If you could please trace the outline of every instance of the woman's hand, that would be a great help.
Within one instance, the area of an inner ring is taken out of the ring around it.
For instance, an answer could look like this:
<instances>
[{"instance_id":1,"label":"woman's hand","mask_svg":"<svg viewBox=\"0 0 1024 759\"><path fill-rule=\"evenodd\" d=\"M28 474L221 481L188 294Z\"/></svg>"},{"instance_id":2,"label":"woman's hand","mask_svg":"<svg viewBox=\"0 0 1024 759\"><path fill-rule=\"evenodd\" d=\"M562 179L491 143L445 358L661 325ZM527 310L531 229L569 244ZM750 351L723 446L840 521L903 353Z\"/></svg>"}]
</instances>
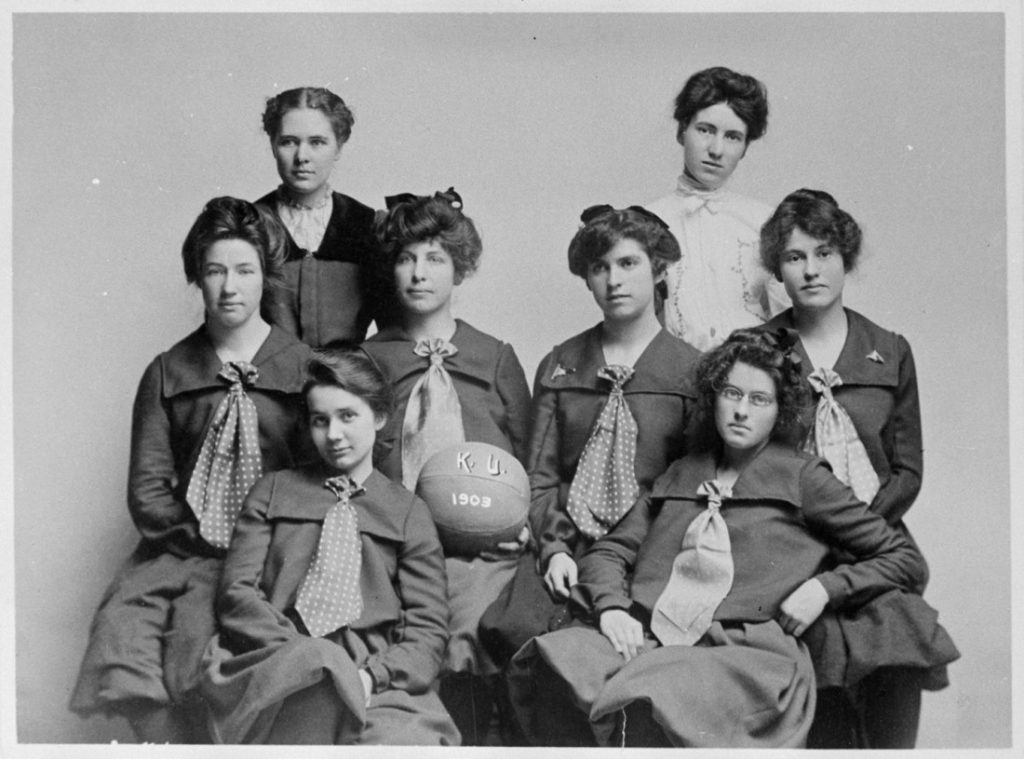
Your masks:
<instances>
[{"instance_id":1,"label":"woman's hand","mask_svg":"<svg viewBox=\"0 0 1024 759\"><path fill-rule=\"evenodd\" d=\"M815 578L811 578L803 583L781 603L777 619L785 631L797 637L801 636L806 630L821 614L828 602L828 595L823 585Z\"/></svg>"},{"instance_id":2,"label":"woman's hand","mask_svg":"<svg viewBox=\"0 0 1024 759\"><path fill-rule=\"evenodd\" d=\"M549 560L547 570L544 575L544 582L549 592L557 598L568 599L570 588L577 583L578 572L576 563L568 553L562 552L553 555Z\"/></svg>"},{"instance_id":3,"label":"woman's hand","mask_svg":"<svg viewBox=\"0 0 1024 759\"><path fill-rule=\"evenodd\" d=\"M522 554L530 540L530 531L528 526L524 526L514 541L499 542L493 549L489 550L481 551L479 555L486 560L493 561L510 558L516 558Z\"/></svg>"},{"instance_id":4,"label":"woman's hand","mask_svg":"<svg viewBox=\"0 0 1024 759\"><path fill-rule=\"evenodd\" d=\"M363 687L364 687L365 701L366 706L369 706L371 697L373 692L373 678L366 669L361 669L358 671Z\"/></svg>"},{"instance_id":5,"label":"woman's hand","mask_svg":"<svg viewBox=\"0 0 1024 759\"><path fill-rule=\"evenodd\" d=\"M610 642L615 650L622 655L627 662L641 653L644 645L643 625L623 609L610 609L601 614L599 622L600 631Z\"/></svg>"}]
</instances>

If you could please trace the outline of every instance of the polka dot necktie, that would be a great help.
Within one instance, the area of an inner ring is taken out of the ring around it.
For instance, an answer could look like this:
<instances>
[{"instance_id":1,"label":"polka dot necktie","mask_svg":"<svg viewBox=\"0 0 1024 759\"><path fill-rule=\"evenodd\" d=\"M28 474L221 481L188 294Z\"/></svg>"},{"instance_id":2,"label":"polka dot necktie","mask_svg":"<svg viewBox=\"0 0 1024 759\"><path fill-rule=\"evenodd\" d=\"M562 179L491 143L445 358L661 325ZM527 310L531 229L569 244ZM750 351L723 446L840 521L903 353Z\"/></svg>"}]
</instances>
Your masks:
<instances>
[{"instance_id":1,"label":"polka dot necktie","mask_svg":"<svg viewBox=\"0 0 1024 759\"><path fill-rule=\"evenodd\" d=\"M295 608L312 637L323 637L349 624L360 616L363 607L360 586L361 549L356 512L349 500L365 491L356 486L347 476L343 475L325 480L324 486L335 494L338 500L330 509L325 518L316 552L298 593Z\"/></svg>"},{"instance_id":2,"label":"polka dot necktie","mask_svg":"<svg viewBox=\"0 0 1024 759\"><path fill-rule=\"evenodd\" d=\"M598 371L598 377L609 381L613 384L609 397L598 418L580 457L577 469L568 492L567 511L581 533L593 540L602 537L631 509L639 494L639 488L635 474L635 461L638 426L623 396L623 386L634 374L633 368L620 365L608 365Z\"/></svg>"},{"instance_id":3,"label":"polka dot necktie","mask_svg":"<svg viewBox=\"0 0 1024 759\"><path fill-rule=\"evenodd\" d=\"M403 421L401 446L402 456L402 483L408 490L414 490L422 467L432 454L443 448L465 440L460 402L451 377L443 365L444 359L457 354L458 350L451 342L439 338L418 340L413 350L416 355L428 358L430 366L412 388Z\"/></svg>"},{"instance_id":4,"label":"polka dot necktie","mask_svg":"<svg viewBox=\"0 0 1024 759\"><path fill-rule=\"evenodd\" d=\"M705 634L712 624L714 613L731 588L734 576L734 566L728 529L720 510L724 498L731 497L731 488L725 487L717 479L701 482L696 495L707 497L708 505L688 526L683 538L681 551L675 558L668 583L654 606L651 619L651 630L663 645L693 645Z\"/></svg>"},{"instance_id":5,"label":"polka dot necktie","mask_svg":"<svg viewBox=\"0 0 1024 759\"><path fill-rule=\"evenodd\" d=\"M262 474L262 465L256 407L243 388L255 385L259 371L249 362L229 362L224 365L218 374L218 378L230 384L230 389L215 411L204 440L186 492L186 500L199 522L201 536L212 546L223 549L228 547L236 520L246 495Z\"/></svg>"},{"instance_id":6,"label":"polka dot necktie","mask_svg":"<svg viewBox=\"0 0 1024 759\"><path fill-rule=\"evenodd\" d=\"M853 489L858 499L870 504L879 490L880 482L852 421L845 409L834 399L832 388L843 385L841 377L831 369L820 367L808 376L809 384L820 396L814 415L814 424L804 444L804 449L827 460L838 478Z\"/></svg>"}]
</instances>

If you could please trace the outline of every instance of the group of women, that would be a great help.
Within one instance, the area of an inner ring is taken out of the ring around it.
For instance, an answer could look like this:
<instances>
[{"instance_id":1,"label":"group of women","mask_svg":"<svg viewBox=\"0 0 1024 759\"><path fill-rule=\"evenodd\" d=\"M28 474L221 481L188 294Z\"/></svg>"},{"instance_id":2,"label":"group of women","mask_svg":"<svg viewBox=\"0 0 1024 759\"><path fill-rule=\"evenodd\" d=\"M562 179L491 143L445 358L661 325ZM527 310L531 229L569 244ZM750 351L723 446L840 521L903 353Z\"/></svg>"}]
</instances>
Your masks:
<instances>
[{"instance_id":1,"label":"group of women","mask_svg":"<svg viewBox=\"0 0 1024 759\"><path fill-rule=\"evenodd\" d=\"M718 66L692 75L675 101L684 169L674 193L644 207L590 206L568 248L569 271L584 280L602 316L595 326L559 344L540 362L532 392L513 348L452 315L452 291L477 268L482 243L457 191L391 196L379 212L331 189L330 177L354 121L342 98L320 87L289 90L269 99L263 118L282 184L254 203L224 196L207 202L181 247L186 278L203 292L205 323L147 367L134 402L128 504L142 539L107 590L92 626L71 709L124 715L141 741L245 743L906 747L914 744L922 688L941 688L956 650L923 597L927 567L902 520L921 487L921 429L914 362L906 339L843 307L843 285L860 252L860 227L825 191L798 190L773 210L723 186L767 122L767 94L758 80ZM470 556L445 553L426 506L414 493L420 470L433 453L461 440L490 443L517 457L530 473L531 503L527 527L514 539Z\"/></svg>"}]
</instances>

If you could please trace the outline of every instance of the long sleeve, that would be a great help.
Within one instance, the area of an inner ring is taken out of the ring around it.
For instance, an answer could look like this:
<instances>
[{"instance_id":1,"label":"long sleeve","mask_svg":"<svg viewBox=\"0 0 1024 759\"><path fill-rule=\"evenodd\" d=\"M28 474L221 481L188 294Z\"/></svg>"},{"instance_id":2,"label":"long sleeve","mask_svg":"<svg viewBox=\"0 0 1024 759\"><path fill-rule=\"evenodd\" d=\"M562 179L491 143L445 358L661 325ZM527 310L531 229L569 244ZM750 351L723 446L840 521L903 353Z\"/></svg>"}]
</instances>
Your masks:
<instances>
[{"instance_id":1,"label":"long sleeve","mask_svg":"<svg viewBox=\"0 0 1024 759\"><path fill-rule=\"evenodd\" d=\"M223 569L217 603L217 610L220 626L231 647L239 653L285 642L301 635L290 620L271 604L259 586L272 536L272 527L267 517L275 476L271 474L260 479L250 492L237 521Z\"/></svg>"},{"instance_id":2,"label":"long sleeve","mask_svg":"<svg viewBox=\"0 0 1024 759\"><path fill-rule=\"evenodd\" d=\"M842 564L816 576L828 592L830 607L837 608L859 605L885 591L896 588L910 589L924 580L927 570L924 559L906 538L858 500L851 489L836 478L823 460L815 459L804 465L800 475L804 515L810 528L828 542L846 551L854 557L855 562Z\"/></svg>"},{"instance_id":3,"label":"long sleeve","mask_svg":"<svg viewBox=\"0 0 1024 759\"><path fill-rule=\"evenodd\" d=\"M188 483L180 483L175 460L171 423L163 403L160 362L155 359L147 368L140 382L133 407L131 447L128 483L128 507L133 521L145 540L179 557L198 555L217 555L216 551L198 536L198 523L191 514L191 509L179 494Z\"/></svg>"},{"instance_id":4,"label":"long sleeve","mask_svg":"<svg viewBox=\"0 0 1024 759\"><path fill-rule=\"evenodd\" d=\"M635 504L619 524L609 533L594 543L579 561L579 582L571 589L571 599L575 604L591 613L595 622L599 619L601 613L610 609L630 609L633 603L627 591L627 578L634 568L639 549L647 536L654 518L653 503L649 493L643 491Z\"/></svg>"},{"instance_id":5,"label":"long sleeve","mask_svg":"<svg viewBox=\"0 0 1024 759\"><path fill-rule=\"evenodd\" d=\"M399 550L395 587L401 601L402 619L397 628L398 640L385 650L370 657L366 664L378 691L390 688L416 693L425 691L438 676L449 634L448 629L447 581L443 553L427 506L417 498L407 518L404 531L405 539Z\"/></svg>"},{"instance_id":6,"label":"long sleeve","mask_svg":"<svg viewBox=\"0 0 1024 759\"><path fill-rule=\"evenodd\" d=\"M578 537L578 530L566 511L566 500L569 483L563 482L560 470L560 433L558 423L558 392L543 386L541 379L549 370L552 358L550 354L541 362L536 375L532 408L532 425L527 467L531 489L530 521L532 530L538 541L540 565L544 568L552 555L562 552L572 554Z\"/></svg>"},{"instance_id":7,"label":"long sleeve","mask_svg":"<svg viewBox=\"0 0 1024 759\"><path fill-rule=\"evenodd\" d=\"M511 345L503 344L499 356L496 368L496 388L505 410L506 421L504 432L512 444L514 455L522 462L526 461L529 433L531 401L530 389L523 369Z\"/></svg>"},{"instance_id":8,"label":"long sleeve","mask_svg":"<svg viewBox=\"0 0 1024 759\"><path fill-rule=\"evenodd\" d=\"M882 442L889 459L890 475L875 497L871 505L873 511L883 516L890 525L897 523L906 514L920 491L923 469L922 434L919 399L915 364L909 344L901 335L897 341L900 360L898 384L895 393L895 405L891 416L882 432Z\"/></svg>"}]
</instances>

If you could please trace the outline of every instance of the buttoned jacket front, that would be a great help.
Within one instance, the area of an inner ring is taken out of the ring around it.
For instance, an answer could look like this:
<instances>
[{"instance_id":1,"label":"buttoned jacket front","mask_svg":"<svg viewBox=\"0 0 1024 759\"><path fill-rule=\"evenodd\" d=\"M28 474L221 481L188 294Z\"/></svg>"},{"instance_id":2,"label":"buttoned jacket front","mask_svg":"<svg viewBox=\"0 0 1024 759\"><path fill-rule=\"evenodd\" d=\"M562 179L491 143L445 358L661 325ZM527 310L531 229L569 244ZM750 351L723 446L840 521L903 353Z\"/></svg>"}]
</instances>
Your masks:
<instances>
[{"instance_id":1,"label":"buttoned jacket front","mask_svg":"<svg viewBox=\"0 0 1024 759\"><path fill-rule=\"evenodd\" d=\"M286 260L282 268L282 281L271 298L265 299L263 311L266 318L313 347L323 346L334 341L358 342L363 339L371 321L389 321L386 315L392 303L391 290L373 231L374 210L349 196L334 192L332 196L332 212L321 244L316 251L307 251L299 247L282 223L287 243ZM279 193L275 191L255 201L280 220L277 208Z\"/></svg>"}]
</instances>

